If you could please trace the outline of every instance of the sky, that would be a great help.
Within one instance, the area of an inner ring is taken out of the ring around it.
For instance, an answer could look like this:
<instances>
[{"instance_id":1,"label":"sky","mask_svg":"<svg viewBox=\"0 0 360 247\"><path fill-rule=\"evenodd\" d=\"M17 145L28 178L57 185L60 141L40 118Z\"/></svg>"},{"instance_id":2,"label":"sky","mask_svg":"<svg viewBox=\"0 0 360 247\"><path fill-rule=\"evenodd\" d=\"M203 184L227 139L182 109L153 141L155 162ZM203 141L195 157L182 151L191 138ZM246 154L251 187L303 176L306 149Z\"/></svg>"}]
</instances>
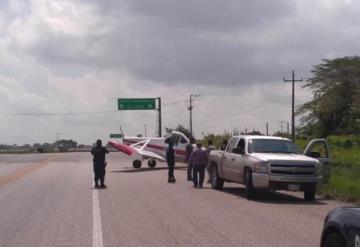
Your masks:
<instances>
[{"instance_id":1,"label":"sky","mask_svg":"<svg viewBox=\"0 0 360 247\"><path fill-rule=\"evenodd\" d=\"M281 129L280 121L291 121L291 83L284 83L282 78L291 79L291 71L295 70L297 79L312 77L311 68L325 59L358 55L360 35L359 1L345 0L255 0L249 1L227 0L63 0L0 0L0 143L16 144L54 142L57 138L72 139L84 144L93 143L98 137L108 141L110 133L119 133L120 125L126 135L144 134L146 128L148 137L157 135L157 111L117 111L117 98L145 98L161 97L163 126L173 128L180 124L189 127L189 94L201 94L194 100L193 119L193 130L196 137L200 138L207 133L222 133L226 131L255 129L264 132L267 122L271 133ZM302 87L303 83L296 84L296 106L311 100L313 94Z\"/></svg>"}]
</instances>

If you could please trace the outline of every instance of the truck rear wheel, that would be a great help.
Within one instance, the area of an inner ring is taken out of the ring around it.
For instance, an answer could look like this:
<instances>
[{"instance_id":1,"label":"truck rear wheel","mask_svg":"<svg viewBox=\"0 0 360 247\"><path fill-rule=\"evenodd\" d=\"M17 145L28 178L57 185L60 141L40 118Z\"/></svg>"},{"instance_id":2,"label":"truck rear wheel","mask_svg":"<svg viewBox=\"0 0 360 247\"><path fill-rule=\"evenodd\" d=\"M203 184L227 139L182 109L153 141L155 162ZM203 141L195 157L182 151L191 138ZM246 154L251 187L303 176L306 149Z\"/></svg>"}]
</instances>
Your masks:
<instances>
[{"instance_id":1,"label":"truck rear wheel","mask_svg":"<svg viewBox=\"0 0 360 247\"><path fill-rule=\"evenodd\" d=\"M218 173L217 166L215 165L213 165L211 170L211 184L213 189L222 189L224 184L224 180L221 178L220 178Z\"/></svg>"},{"instance_id":2,"label":"truck rear wheel","mask_svg":"<svg viewBox=\"0 0 360 247\"><path fill-rule=\"evenodd\" d=\"M304 193L304 197L305 201L314 201L315 199L316 190L315 187L314 188L310 188L305 190Z\"/></svg>"},{"instance_id":3,"label":"truck rear wheel","mask_svg":"<svg viewBox=\"0 0 360 247\"><path fill-rule=\"evenodd\" d=\"M249 200L254 199L255 195L255 189L253 185L252 176L251 170L250 169L246 169L245 172L245 187L246 185L245 192L245 198Z\"/></svg>"}]
</instances>

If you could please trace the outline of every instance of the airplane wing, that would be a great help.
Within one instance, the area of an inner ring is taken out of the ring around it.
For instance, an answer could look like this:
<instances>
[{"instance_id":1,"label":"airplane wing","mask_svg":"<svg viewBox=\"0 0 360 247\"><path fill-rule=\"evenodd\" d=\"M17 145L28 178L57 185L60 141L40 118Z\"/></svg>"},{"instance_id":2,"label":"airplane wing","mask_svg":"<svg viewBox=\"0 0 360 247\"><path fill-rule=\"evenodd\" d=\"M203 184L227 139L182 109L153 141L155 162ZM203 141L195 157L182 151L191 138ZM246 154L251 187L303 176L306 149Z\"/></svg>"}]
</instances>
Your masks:
<instances>
[{"instance_id":1,"label":"airplane wing","mask_svg":"<svg viewBox=\"0 0 360 247\"><path fill-rule=\"evenodd\" d=\"M165 161L165 159L161 156L153 152L146 150L145 149L146 145L148 144L150 140L146 140L130 145L130 146L113 141L109 141L109 144L113 147L122 152L130 156L132 156L135 152L138 156L139 155L144 159L156 159L161 161Z\"/></svg>"}]
</instances>

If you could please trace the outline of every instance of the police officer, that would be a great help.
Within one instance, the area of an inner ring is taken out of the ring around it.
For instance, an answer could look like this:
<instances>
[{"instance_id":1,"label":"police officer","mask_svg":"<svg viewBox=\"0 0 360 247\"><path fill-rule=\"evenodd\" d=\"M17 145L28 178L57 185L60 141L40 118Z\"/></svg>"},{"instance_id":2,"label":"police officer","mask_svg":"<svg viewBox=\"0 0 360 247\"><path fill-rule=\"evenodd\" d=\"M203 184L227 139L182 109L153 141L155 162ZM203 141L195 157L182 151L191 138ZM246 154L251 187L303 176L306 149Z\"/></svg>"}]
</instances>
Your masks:
<instances>
[{"instance_id":1,"label":"police officer","mask_svg":"<svg viewBox=\"0 0 360 247\"><path fill-rule=\"evenodd\" d=\"M105 159L106 153L110 153L109 152L106 148L102 146L102 142L99 138L96 143L96 147L92 149L91 153L93 156L93 166L94 174L95 188L105 188L107 187L104 182L105 178L105 168L107 164ZM100 181L100 186L99 183L99 179Z\"/></svg>"},{"instance_id":2,"label":"police officer","mask_svg":"<svg viewBox=\"0 0 360 247\"><path fill-rule=\"evenodd\" d=\"M168 142L167 140L168 146L168 147L166 151L166 159L168 167L168 183L172 183L176 182L176 180L174 176L175 157L175 151L173 147L173 143L170 139Z\"/></svg>"},{"instance_id":3,"label":"police officer","mask_svg":"<svg viewBox=\"0 0 360 247\"><path fill-rule=\"evenodd\" d=\"M191 154L193 151L193 146L195 142L195 140L192 136L190 139L190 143L187 144L185 149L186 153L186 157L185 160L188 164L187 171L187 179L188 181L192 181L192 170L193 166L191 162L190 163L190 158Z\"/></svg>"}]
</instances>

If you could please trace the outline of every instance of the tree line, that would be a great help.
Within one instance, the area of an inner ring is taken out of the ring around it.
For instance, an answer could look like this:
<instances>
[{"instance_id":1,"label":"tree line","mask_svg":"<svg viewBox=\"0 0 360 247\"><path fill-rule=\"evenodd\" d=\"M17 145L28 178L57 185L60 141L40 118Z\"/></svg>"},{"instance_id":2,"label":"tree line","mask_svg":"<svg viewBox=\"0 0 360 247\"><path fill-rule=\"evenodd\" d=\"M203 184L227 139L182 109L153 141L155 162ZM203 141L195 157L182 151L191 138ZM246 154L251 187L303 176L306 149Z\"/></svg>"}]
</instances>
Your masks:
<instances>
[{"instance_id":1,"label":"tree line","mask_svg":"<svg viewBox=\"0 0 360 247\"><path fill-rule=\"evenodd\" d=\"M29 144L19 145L15 144L11 145L5 144L0 144L0 150L17 150L36 151L42 153L46 152L63 151L67 151L68 149L75 148L80 148L84 146L85 145L80 145L75 141L71 139L67 140L68 139L60 139L62 140L58 140L53 143L39 143Z\"/></svg>"},{"instance_id":2,"label":"tree line","mask_svg":"<svg viewBox=\"0 0 360 247\"><path fill-rule=\"evenodd\" d=\"M300 118L300 123L298 127L296 133L298 137L308 138L319 137L326 137L330 135L360 135L360 56L351 56L332 59L323 59L322 63L315 65L311 71L312 77L306 81L302 88L310 89L313 95L313 99L297 107L296 115ZM216 141L221 139L228 138L235 133L225 132L221 134L202 133L204 140L211 139ZM166 132L169 133L174 130L184 133L187 137L191 137L190 131L182 125L179 125L175 128L166 128ZM264 135L259 131L254 130L245 134ZM288 137L288 133L283 133L279 131L273 135Z\"/></svg>"},{"instance_id":3,"label":"tree line","mask_svg":"<svg viewBox=\"0 0 360 247\"><path fill-rule=\"evenodd\" d=\"M360 56L352 56L333 59L324 59L322 63L313 67L312 72L313 76L306 83L303 87L311 90L313 94L312 100L300 106L297 110L297 115L300 116L300 125L298 129L299 134L309 136L322 137L326 137L330 135L360 135Z\"/></svg>"}]
</instances>

